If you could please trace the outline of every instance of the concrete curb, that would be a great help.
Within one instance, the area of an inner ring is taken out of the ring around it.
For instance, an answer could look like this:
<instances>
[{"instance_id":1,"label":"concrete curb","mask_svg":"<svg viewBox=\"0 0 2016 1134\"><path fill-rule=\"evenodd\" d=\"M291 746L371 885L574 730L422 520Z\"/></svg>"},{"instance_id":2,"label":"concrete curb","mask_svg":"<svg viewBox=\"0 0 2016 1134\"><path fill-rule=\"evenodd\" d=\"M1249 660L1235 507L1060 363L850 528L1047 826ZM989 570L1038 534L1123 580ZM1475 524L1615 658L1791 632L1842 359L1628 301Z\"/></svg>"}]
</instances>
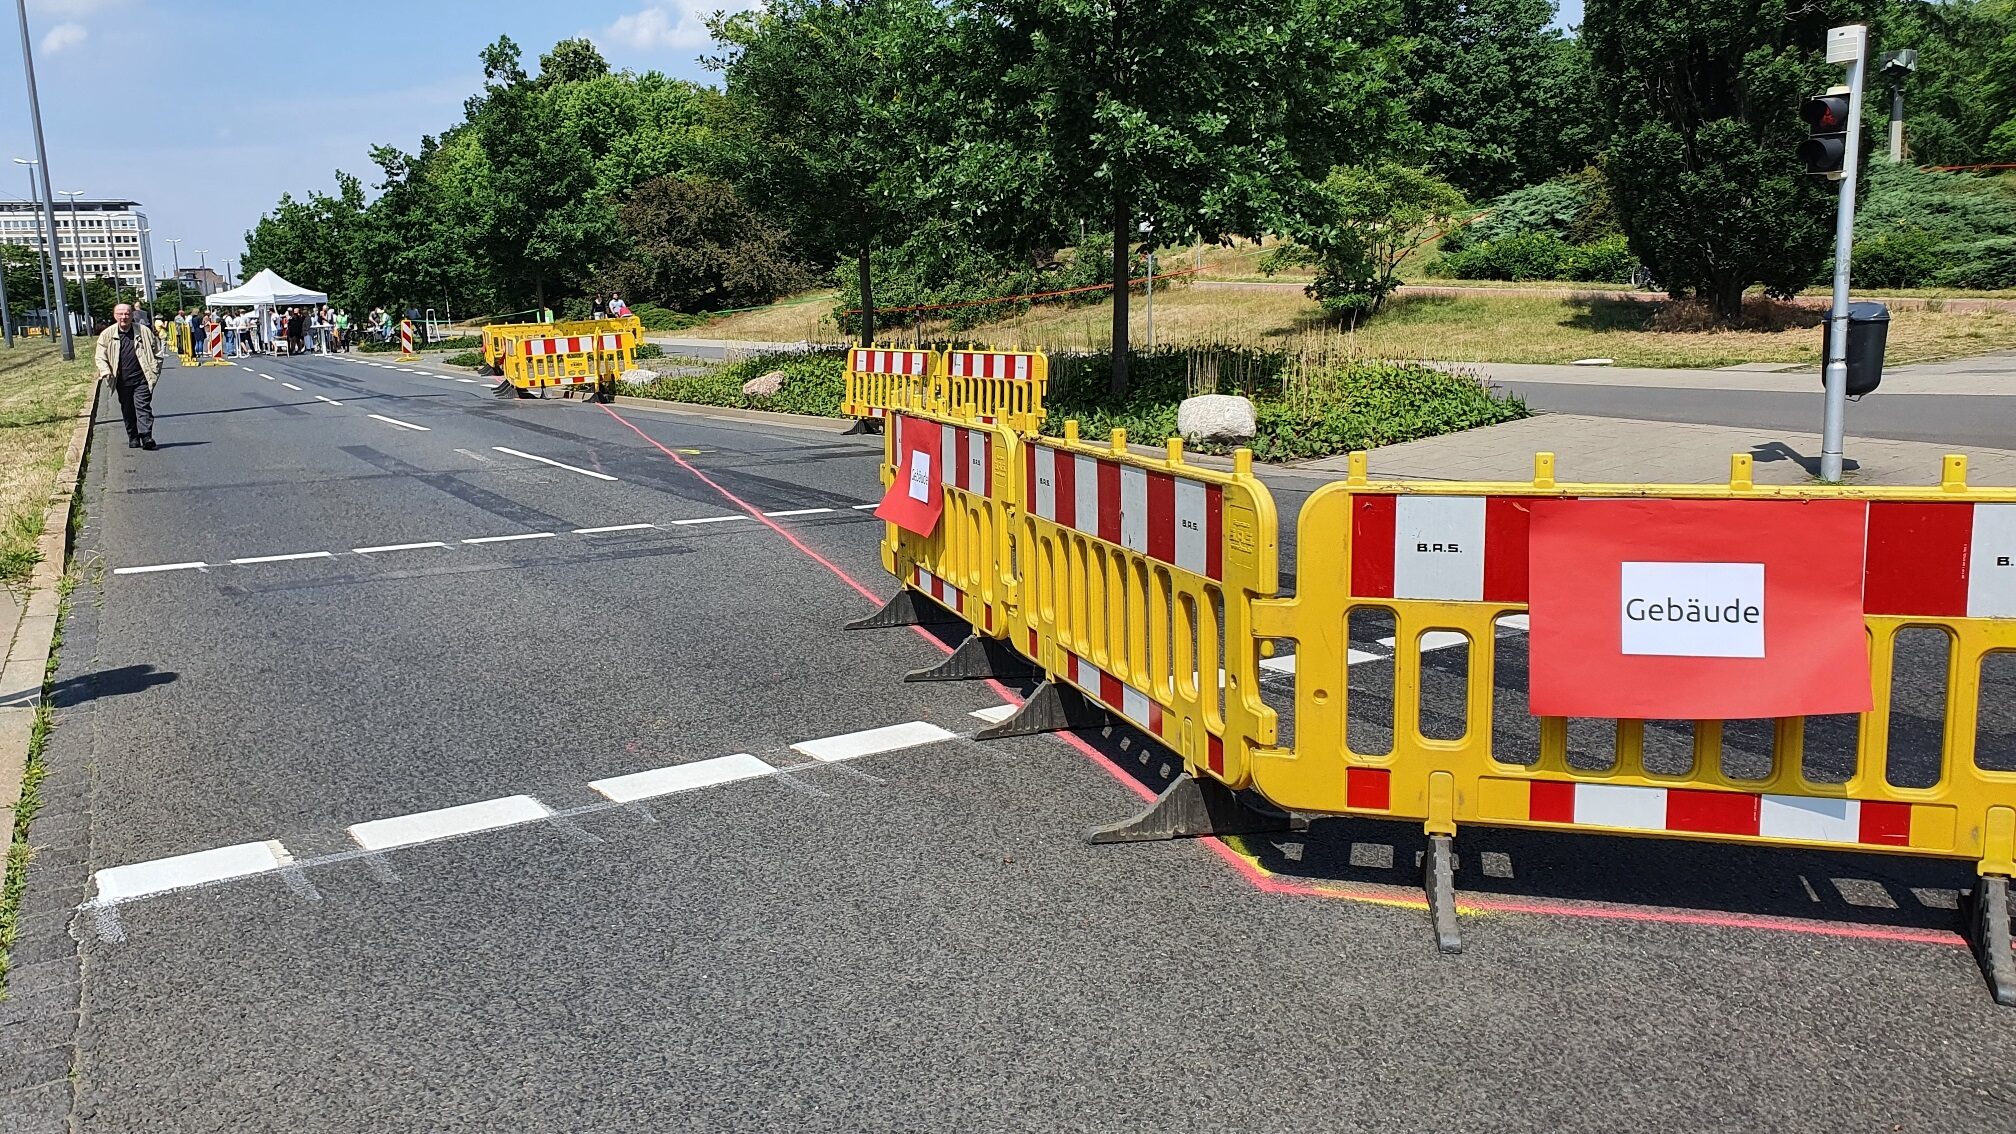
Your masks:
<instances>
[{"instance_id":1,"label":"concrete curb","mask_svg":"<svg viewBox=\"0 0 2016 1134\"><path fill-rule=\"evenodd\" d=\"M20 796L36 708L39 704L56 630L60 600L56 587L67 566L70 509L80 481L103 382L94 378L86 401L78 415L58 480L45 510L39 546L42 555L31 576L27 598L9 642L4 664L0 664L0 737L0 808L11 809Z\"/></svg>"}]
</instances>

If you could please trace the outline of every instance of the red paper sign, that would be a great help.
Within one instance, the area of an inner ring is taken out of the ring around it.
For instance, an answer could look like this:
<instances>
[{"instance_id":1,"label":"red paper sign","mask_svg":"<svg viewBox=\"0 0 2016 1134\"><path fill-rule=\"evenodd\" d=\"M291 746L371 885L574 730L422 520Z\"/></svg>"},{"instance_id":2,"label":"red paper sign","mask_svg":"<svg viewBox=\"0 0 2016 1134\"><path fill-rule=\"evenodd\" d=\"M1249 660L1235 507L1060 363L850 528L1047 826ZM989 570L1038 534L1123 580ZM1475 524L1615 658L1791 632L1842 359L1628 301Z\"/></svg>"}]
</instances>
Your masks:
<instances>
[{"instance_id":1,"label":"red paper sign","mask_svg":"<svg viewBox=\"0 0 2016 1134\"><path fill-rule=\"evenodd\" d=\"M1873 703L1861 599L1867 505L1857 501L1741 501L1635 500L1536 500L1530 528L1530 707L1534 715L1634 719L1740 719L1868 711Z\"/></svg>"},{"instance_id":2,"label":"red paper sign","mask_svg":"<svg viewBox=\"0 0 2016 1134\"><path fill-rule=\"evenodd\" d=\"M931 536L942 514L945 498L940 484L941 474L940 429L927 423L913 423L906 429L900 416L888 420L898 448L897 472L875 512L875 516L921 536Z\"/></svg>"}]
</instances>

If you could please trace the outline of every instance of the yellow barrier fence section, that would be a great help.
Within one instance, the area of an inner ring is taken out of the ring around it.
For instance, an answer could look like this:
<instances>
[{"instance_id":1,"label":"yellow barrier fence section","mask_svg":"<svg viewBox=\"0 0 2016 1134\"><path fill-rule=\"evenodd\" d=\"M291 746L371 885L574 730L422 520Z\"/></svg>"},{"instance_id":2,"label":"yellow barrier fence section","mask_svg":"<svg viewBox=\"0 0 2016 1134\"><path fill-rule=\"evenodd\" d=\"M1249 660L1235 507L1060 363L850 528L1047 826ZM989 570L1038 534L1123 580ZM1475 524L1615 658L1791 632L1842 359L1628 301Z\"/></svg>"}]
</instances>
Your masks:
<instances>
[{"instance_id":1,"label":"yellow barrier fence section","mask_svg":"<svg viewBox=\"0 0 2016 1134\"><path fill-rule=\"evenodd\" d=\"M1040 433L1045 419L1044 396L1047 386L1047 356L1041 352L1009 351L976 348L945 351L938 378L930 384L930 409L961 418L969 413L981 422L999 421L1026 437Z\"/></svg>"},{"instance_id":2,"label":"yellow barrier fence section","mask_svg":"<svg viewBox=\"0 0 2016 1134\"><path fill-rule=\"evenodd\" d=\"M896 411L929 410L942 413L945 407L930 404L927 399L928 385L938 372L942 359L936 352L917 349L855 347L849 349L844 376L843 415L866 419L881 419Z\"/></svg>"},{"instance_id":3,"label":"yellow barrier fence section","mask_svg":"<svg viewBox=\"0 0 2016 1134\"><path fill-rule=\"evenodd\" d=\"M626 332L607 332L589 335L526 336L512 341L502 369L505 379L519 389L586 387L597 392L613 385L615 379L632 366L633 338Z\"/></svg>"},{"instance_id":4,"label":"yellow barrier fence section","mask_svg":"<svg viewBox=\"0 0 2016 1134\"><path fill-rule=\"evenodd\" d=\"M1022 589L1010 642L1053 675L1162 741L1181 756L1192 774L1207 774L1235 789L1250 783L1250 752L1276 743L1276 713L1262 702L1251 616L1255 601L1278 593L1277 521L1270 492L1251 472L1251 454L1241 450L1230 473L1187 464L1179 440L1171 439L1163 457L1135 456L1120 429L1102 446L1080 441L1071 420L1062 439L1033 438L1023 442L1022 503L1015 544Z\"/></svg>"},{"instance_id":5,"label":"yellow barrier fence section","mask_svg":"<svg viewBox=\"0 0 2016 1134\"><path fill-rule=\"evenodd\" d=\"M881 549L883 566L908 589L920 593L970 623L977 636L1005 639L1017 593L1009 542L1017 498L1020 442L1013 432L1002 427L899 411L888 418L883 476L886 484L897 474L905 436L919 430L936 431L939 458L930 475L944 496L944 510L933 533L926 538L889 523Z\"/></svg>"},{"instance_id":6,"label":"yellow barrier fence section","mask_svg":"<svg viewBox=\"0 0 2016 1134\"><path fill-rule=\"evenodd\" d=\"M528 338L569 337L618 333L628 334L632 346L642 341L643 330L640 319L635 315L595 320L579 320L555 323L499 323L485 325L482 330L481 354L489 364L501 371L507 358L515 352L515 343Z\"/></svg>"},{"instance_id":7,"label":"yellow barrier fence section","mask_svg":"<svg viewBox=\"0 0 2016 1134\"><path fill-rule=\"evenodd\" d=\"M1540 454L1533 483L1374 483L1357 453L1348 480L1319 489L1301 513L1298 595L1259 606L1256 632L1297 641L1294 749L1257 752L1252 781L1269 800L1288 809L1420 820L1430 836L1451 836L1462 823L1940 856L1974 861L1983 874L2008 875L2016 868L2016 771L1985 768L1976 758L1976 727L1983 659L2016 648L2016 570L2007 567L2016 537L2016 490L1967 488L1964 457L1948 457L1943 484L1933 487L1754 486L1749 456L1735 457L1730 485L1555 484L1552 454ZM1723 758L1725 720L1692 722L1692 759L1677 768L1647 766L1644 720L1603 721L1608 752L1571 751L1568 719L1540 718L1535 749L1518 752L1494 741L1494 712L1526 713L1525 704L1501 705L1494 644L1507 619L1519 621L1527 608L1527 522L1535 500L1629 498L1685 500L1849 500L1867 502L1867 546L1862 569L1874 710L1860 715L1847 777L1815 777L1806 759L1807 718L1777 718L1769 727L1769 760L1738 775ZM1892 688L1900 633L1915 627L1934 630L1950 644L1939 764L1934 782L1907 786L1891 774ZM1350 619L1364 609L1389 613L1394 628L1389 752L1354 748L1350 725ZM1466 644L1460 736L1428 735L1423 697L1424 652Z\"/></svg>"}]
</instances>

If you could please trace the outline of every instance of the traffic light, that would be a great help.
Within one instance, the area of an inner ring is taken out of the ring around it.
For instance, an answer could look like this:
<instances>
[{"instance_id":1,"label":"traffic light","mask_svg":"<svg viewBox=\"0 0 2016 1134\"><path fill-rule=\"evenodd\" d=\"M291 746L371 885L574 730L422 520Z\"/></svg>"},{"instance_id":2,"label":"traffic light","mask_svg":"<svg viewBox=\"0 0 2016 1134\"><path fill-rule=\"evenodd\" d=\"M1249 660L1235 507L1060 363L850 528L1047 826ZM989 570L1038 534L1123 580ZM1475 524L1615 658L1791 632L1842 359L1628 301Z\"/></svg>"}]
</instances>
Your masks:
<instances>
[{"instance_id":1,"label":"traffic light","mask_svg":"<svg viewBox=\"0 0 2016 1134\"><path fill-rule=\"evenodd\" d=\"M1842 175L1846 149L1850 94L1843 90L1809 98L1802 106L1800 114L1809 127L1810 135L1797 149L1798 156L1805 165L1805 172L1837 179Z\"/></svg>"}]
</instances>

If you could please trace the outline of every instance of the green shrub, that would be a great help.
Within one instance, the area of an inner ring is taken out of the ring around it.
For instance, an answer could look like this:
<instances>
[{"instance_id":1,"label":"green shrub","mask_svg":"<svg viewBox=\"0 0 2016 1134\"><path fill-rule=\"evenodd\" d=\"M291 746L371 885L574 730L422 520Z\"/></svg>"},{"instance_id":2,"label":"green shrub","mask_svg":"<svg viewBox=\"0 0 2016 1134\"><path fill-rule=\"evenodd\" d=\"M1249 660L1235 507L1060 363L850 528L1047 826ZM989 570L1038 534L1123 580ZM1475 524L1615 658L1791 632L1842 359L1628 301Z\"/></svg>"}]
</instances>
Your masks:
<instances>
[{"instance_id":1,"label":"green shrub","mask_svg":"<svg viewBox=\"0 0 2016 1134\"><path fill-rule=\"evenodd\" d=\"M481 347L481 336L455 336L422 343L417 337L414 346L416 351L466 350ZM390 342L362 341L356 348L363 353L388 353L400 351L399 339L395 336Z\"/></svg>"},{"instance_id":2,"label":"green shrub","mask_svg":"<svg viewBox=\"0 0 2016 1134\"><path fill-rule=\"evenodd\" d=\"M1587 244L1571 246L1561 266L1564 278L1571 281L1625 283L1630 281L1638 263L1631 251L1626 237L1620 232Z\"/></svg>"},{"instance_id":3,"label":"green shrub","mask_svg":"<svg viewBox=\"0 0 2016 1134\"><path fill-rule=\"evenodd\" d=\"M2016 194L2004 180L1921 170L1905 165L1875 165L1869 171L1867 196L1858 209L1852 270L1856 284L1881 287L1943 287L1989 289L2016 288ZM1819 281L1831 274L1831 261Z\"/></svg>"},{"instance_id":4,"label":"green shrub","mask_svg":"<svg viewBox=\"0 0 2016 1134\"><path fill-rule=\"evenodd\" d=\"M1898 229L1859 239L1853 251L1852 270L1855 283L1875 287L1902 287L1921 286L1945 265L1940 252L1942 241L1937 234L1917 229Z\"/></svg>"},{"instance_id":5,"label":"green shrub","mask_svg":"<svg viewBox=\"0 0 2016 1134\"><path fill-rule=\"evenodd\" d=\"M669 309L653 303L641 302L631 308L632 314L638 317L643 328L649 331L666 331L687 329L705 323L708 317L704 314L690 314Z\"/></svg>"},{"instance_id":6,"label":"green shrub","mask_svg":"<svg viewBox=\"0 0 2016 1134\"><path fill-rule=\"evenodd\" d=\"M1628 282L1637 264L1625 237L1618 233L1588 244L1572 245L1553 233L1529 232L1472 245L1458 252L1443 255L1428 265L1429 275L1442 278L1532 281Z\"/></svg>"},{"instance_id":7,"label":"green shrub","mask_svg":"<svg viewBox=\"0 0 2016 1134\"><path fill-rule=\"evenodd\" d=\"M480 351L472 350L453 355L440 361L447 365L465 367L477 367L483 365L485 361Z\"/></svg>"},{"instance_id":8,"label":"green shrub","mask_svg":"<svg viewBox=\"0 0 2016 1134\"><path fill-rule=\"evenodd\" d=\"M1948 258L1950 266L1942 268L1931 276L1932 286L1989 290L2016 288L2016 237L2000 236L1969 242L1957 242L1942 246L1941 253Z\"/></svg>"},{"instance_id":9,"label":"green shrub","mask_svg":"<svg viewBox=\"0 0 2016 1134\"><path fill-rule=\"evenodd\" d=\"M745 359L701 375L662 378L647 385L626 388L626 394L724 407L768 410L818 416L838 416L844 390L844 350L811 353L764 354ZM771 370L782 370L787 377L778 395L772 398L752 398L741 393L744 383Z\"/></svg>"},{"instance_id":10,"label":"green shrub","mask_svg":"<svg viewBox=\"0 0 2016 1134\"><path fill-rule=\"evenodd\" d=\"M1019 259L980 251L953 226L935 221L917 230L898 247L876 250L870 255L877 310L928 305L946 305L924 315L933 322L944 321L953 332L1008 318L1029 309L1034 301L1026 299L989 303L973 302L1009 296L1092 287L1110 280L1110 260L1093 248L1084 254L1054 259L1045 255ZM855 262L849 257L834 272L841 293L833 315L844 334L858 334L860 316L844 314L861 306ZM1069 304L1097 302L1106 298L1107 292L1093 289L1042 301ZM912 316L899 312L877 322L908 323Z\"/></svg>"},{"instance_id":11,"label":"green shrub","mask_svg":"<svg viewBox=\"0 0 2016 1134\"><path fill-rule=\"evenodd\" d=\"M651 343L638 343L633 349L632 355L633 359L641 360L658 359L664 357L664 351L659 345Z\"/></svg>"}]
</instances>

